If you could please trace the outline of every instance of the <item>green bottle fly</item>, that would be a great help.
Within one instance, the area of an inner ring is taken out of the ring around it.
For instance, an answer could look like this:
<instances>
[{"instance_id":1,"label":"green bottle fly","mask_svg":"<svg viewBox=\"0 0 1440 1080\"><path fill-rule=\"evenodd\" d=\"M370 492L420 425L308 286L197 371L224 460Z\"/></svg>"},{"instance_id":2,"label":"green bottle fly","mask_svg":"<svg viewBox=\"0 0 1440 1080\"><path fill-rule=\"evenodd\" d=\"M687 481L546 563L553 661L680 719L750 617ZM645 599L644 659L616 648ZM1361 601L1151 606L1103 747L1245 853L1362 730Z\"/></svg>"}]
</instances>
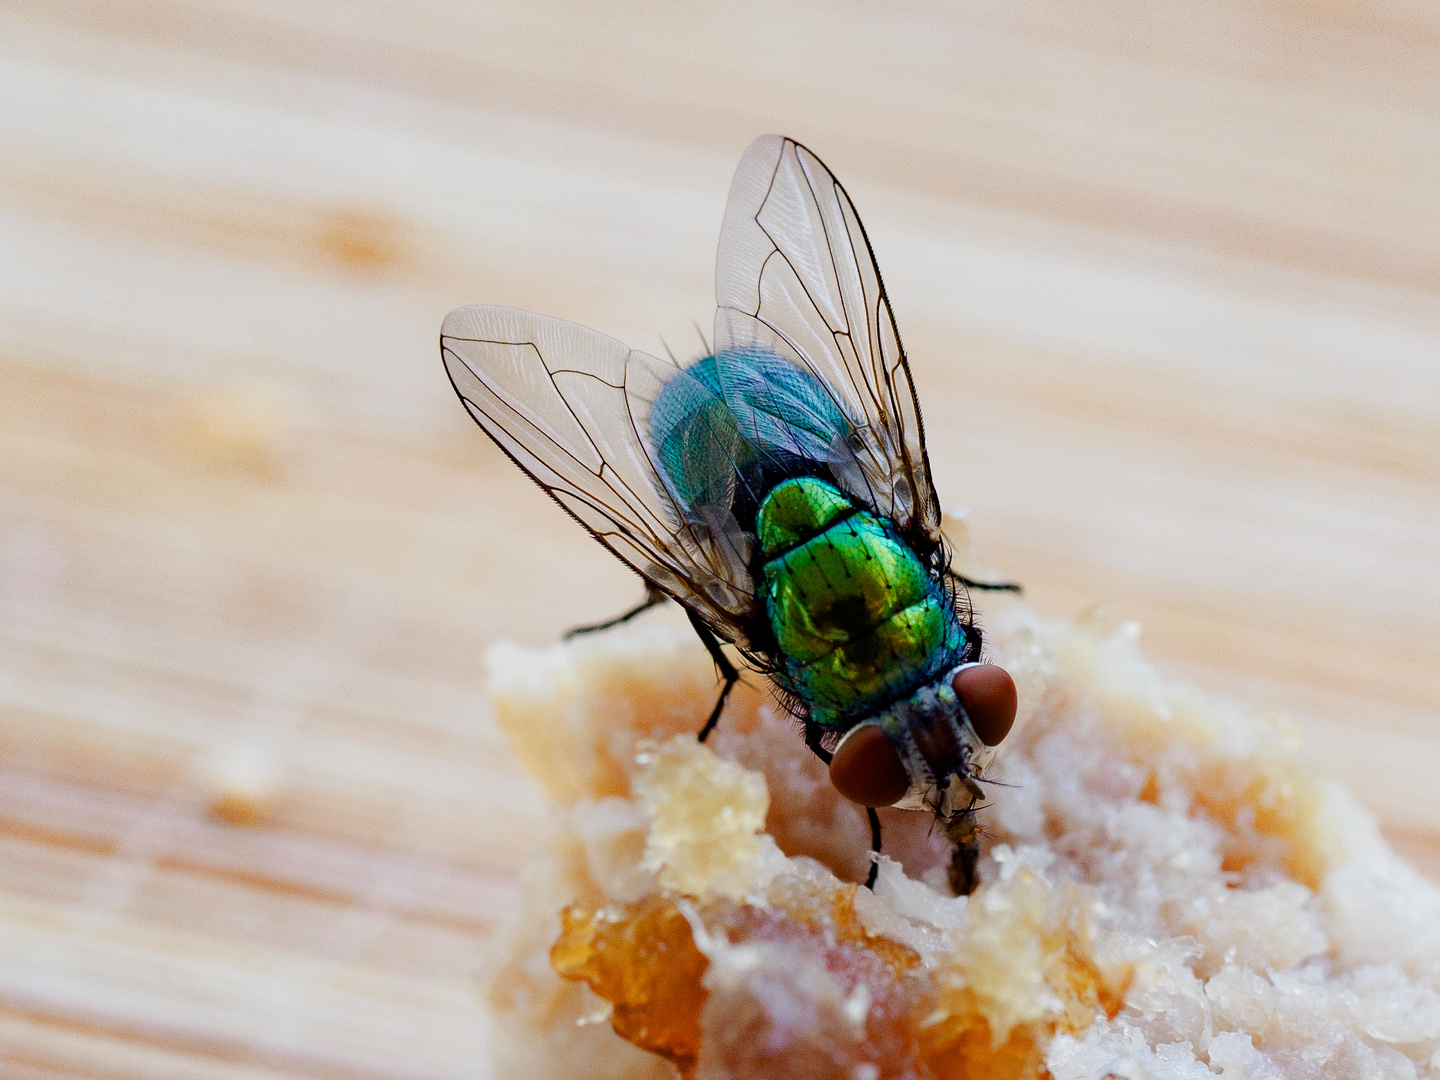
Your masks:
<instances>
[{"instance_id":1,"label":"green bottle fly","mask_svg":"<svg viewBox=\"0 0 1440 1080\"><path fill-rule=\"evenodd\" d=\"M966 581L950 569L914 386L884 286L854 206L836 178L813 153L792 140L772 135L754 141L734 176L717 255L715 340L694 363L665 362L577 324L502 307L476 306L453 311L442 326L441 347L447 373L470 414L500 447L573 517L648 583L645 603L593 630L623 621L667 597L681 604L724 681L700 738L709 736L740 673L722 645L731 645L752 668L771 677L841 794L868 808L874 848L881 844L877 805L931 810L955 845L950 877L958 893L973 888L979 848L975 811L983 795L978 780L1014 715L1013 683L986 715L972 687L982 641L966 602Z\"/></svg>"}]
</instances>

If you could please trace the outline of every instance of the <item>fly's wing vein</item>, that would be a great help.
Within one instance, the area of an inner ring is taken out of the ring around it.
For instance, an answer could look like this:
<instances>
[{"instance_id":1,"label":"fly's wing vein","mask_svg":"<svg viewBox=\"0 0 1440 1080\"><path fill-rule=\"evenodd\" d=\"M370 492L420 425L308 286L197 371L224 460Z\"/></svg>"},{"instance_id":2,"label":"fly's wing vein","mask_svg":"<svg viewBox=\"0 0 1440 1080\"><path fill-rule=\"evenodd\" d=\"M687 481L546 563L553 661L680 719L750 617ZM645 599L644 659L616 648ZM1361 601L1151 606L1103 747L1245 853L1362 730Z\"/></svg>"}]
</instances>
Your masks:
<instances>
[{"instance_id":1,"label":"fly's wing vein","mask_svg":"<svg viewBox=\"0 0 1440 1080\"><path fill-rule=\"evenodd\" d=\"M758 345L772 349L815 374L858 429L850 447L855 467L836 471L851 492L908 530L912 529L938 542L940 513L930 472L919 406L887 296L864 229L846 192L824 164L802 145L780 136L767 134L752 143L738 167L727 206L717 260L717 349Z\"/></svg>"},{"instance_id":2,"label":"fly's wing vein","mask_svg":"<svg viewBox=\"0 0 1440 1080\"><path fill-rule=\"evenodd\" d=\"M440 351L452 383L473 418L505 453L616 556L700 616L726 639L745 645L738 625L755 611L754 583L721 541L701 523L687 521L660 480L648 444L648 411L657 389L680 369L578 324L503 307L477 305L452 311L442 327Z\"/></svg>"}]
</instances>

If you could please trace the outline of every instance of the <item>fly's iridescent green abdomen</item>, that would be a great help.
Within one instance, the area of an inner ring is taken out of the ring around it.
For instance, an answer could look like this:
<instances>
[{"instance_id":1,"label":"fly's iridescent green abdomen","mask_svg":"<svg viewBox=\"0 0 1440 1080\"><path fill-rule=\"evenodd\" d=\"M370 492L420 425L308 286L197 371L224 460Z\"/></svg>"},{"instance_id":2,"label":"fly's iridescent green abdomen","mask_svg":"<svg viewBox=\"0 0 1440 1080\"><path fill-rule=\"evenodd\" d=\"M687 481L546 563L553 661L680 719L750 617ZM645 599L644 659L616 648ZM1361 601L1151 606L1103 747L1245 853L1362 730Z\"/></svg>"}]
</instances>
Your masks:
<instances>
[{"instance_id":1,"label":"fly's iridescent green abdomen","mask_svg":"<svg viewBox=\"0 0 1440 1080\"><path fill-rule=\"evenodd\" d=\"M805 705L810 721L827 730L841 730L931 681L961 661L967 639L945 586L902 540L893 522L862 508L823 475L844 459L853 427L816 378L778 356L754 349L725 352L703 359L665 385L651 415L651 439L666 482L681 506L709 531L733 521L735 535L754 535L759 549L743 552L758 586L778 657L777 682Z\"/></svg>"},{"instance_id":2,"label":"fly's iridescent green abdomen","mask_svg":"<svg viewBox=\"0 0 1440 1080\"><path fill-rule=\"evenodd\" d=\"M760 506L757 524L762 558L762 594L784 667L777 675L785 686L809 706L810 719L824 729L842 729L932 680L959 662L967 640L948 594L884 519L857 509L836 487L822 480L806 477L784 481L769 492Z\"/></svg>"}]
</instances>

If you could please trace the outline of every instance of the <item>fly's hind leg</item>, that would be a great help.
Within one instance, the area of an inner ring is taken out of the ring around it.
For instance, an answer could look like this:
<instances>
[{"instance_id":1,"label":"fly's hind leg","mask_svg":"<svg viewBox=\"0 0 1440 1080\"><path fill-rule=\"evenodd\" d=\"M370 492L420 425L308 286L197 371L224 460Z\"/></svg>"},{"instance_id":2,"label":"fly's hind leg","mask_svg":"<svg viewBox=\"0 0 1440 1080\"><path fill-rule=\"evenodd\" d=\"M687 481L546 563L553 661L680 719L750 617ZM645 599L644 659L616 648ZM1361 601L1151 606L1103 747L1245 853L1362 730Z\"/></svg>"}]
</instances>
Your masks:
<instances>
[{"instance_id":1,"label":"fly's hind leg","mask_svg":"<svg viewBox=\"0 0 1440 1080\"><path fill-rule=\"evenodd\" d=\"M616 617L604 622L584 626L572 629L564 635L567 640L578 636L604 630L627 622L651 608L664 602L667 598L666 594L647 581L645 587L645 598L638 605Z\"/></svg>"},{"instance_id":2,"label":"fly's hind leg","mask_svg":"<svg viewBox=\"0 0 1440 1080\"><path fill-rule=\"evenodd\" d=\"M1007 591L1017 593L1023 593L1023 586L1016 582L983 582L971 579L952 570L946 570L947 576L969 589L988 591Z\"/></svg>"},{"instance_id":3,"label":"fly's hind leg","mask_svg":"<svg viewBox=\"0 0 1440 1080\"><path fill-rule=\"evenodd\" d=\"M698 735L698 740L703 743L717 724L731 690L739 680L739 672L725 654L719 641L715 635L695 613L687 607L686 612L692 626L709 653L724 683L717 701L710 715Z\"/></svg>"}]
</instances>

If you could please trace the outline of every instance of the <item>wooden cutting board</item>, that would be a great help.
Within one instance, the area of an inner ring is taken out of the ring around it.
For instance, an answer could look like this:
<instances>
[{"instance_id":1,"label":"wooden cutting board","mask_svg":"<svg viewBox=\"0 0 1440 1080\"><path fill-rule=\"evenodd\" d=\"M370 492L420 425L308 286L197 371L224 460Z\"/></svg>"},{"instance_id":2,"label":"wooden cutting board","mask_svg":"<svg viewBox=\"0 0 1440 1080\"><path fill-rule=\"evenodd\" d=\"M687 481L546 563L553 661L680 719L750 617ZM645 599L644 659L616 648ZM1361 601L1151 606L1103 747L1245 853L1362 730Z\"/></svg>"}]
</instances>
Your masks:
<instances>
[{"instance_id":1,"label":"wooden cutting board","mask_svg":"<svg viewBox=\"0 0 1440 1080\"><path fill-rule=\"evenodd\" d=\"M1312 753L1356 789L1398 847L1434 878L1440 867L1440 79L1440 9L1418 0L964 5L637 5L11 0L0 11L0 1067L5 1078L465 1078L486 1076L483 1017L470 988L487 931L516 903L517 872L543 826L543 808L485 716L479 657L501 637L539 646L634 601L640 588L473 429L442 376L435 339L445 312L467 302L509 303L591 324L647 350L695 354L711 314L711 262L730 171L753 135L779 129L808 142L845 181L867 222L910 353L946 505L967 504L976 549L1056 616L1103 602L1113 625L1135 619L1164 671L1296 721Z\"/></svg>"}]
</instances>

